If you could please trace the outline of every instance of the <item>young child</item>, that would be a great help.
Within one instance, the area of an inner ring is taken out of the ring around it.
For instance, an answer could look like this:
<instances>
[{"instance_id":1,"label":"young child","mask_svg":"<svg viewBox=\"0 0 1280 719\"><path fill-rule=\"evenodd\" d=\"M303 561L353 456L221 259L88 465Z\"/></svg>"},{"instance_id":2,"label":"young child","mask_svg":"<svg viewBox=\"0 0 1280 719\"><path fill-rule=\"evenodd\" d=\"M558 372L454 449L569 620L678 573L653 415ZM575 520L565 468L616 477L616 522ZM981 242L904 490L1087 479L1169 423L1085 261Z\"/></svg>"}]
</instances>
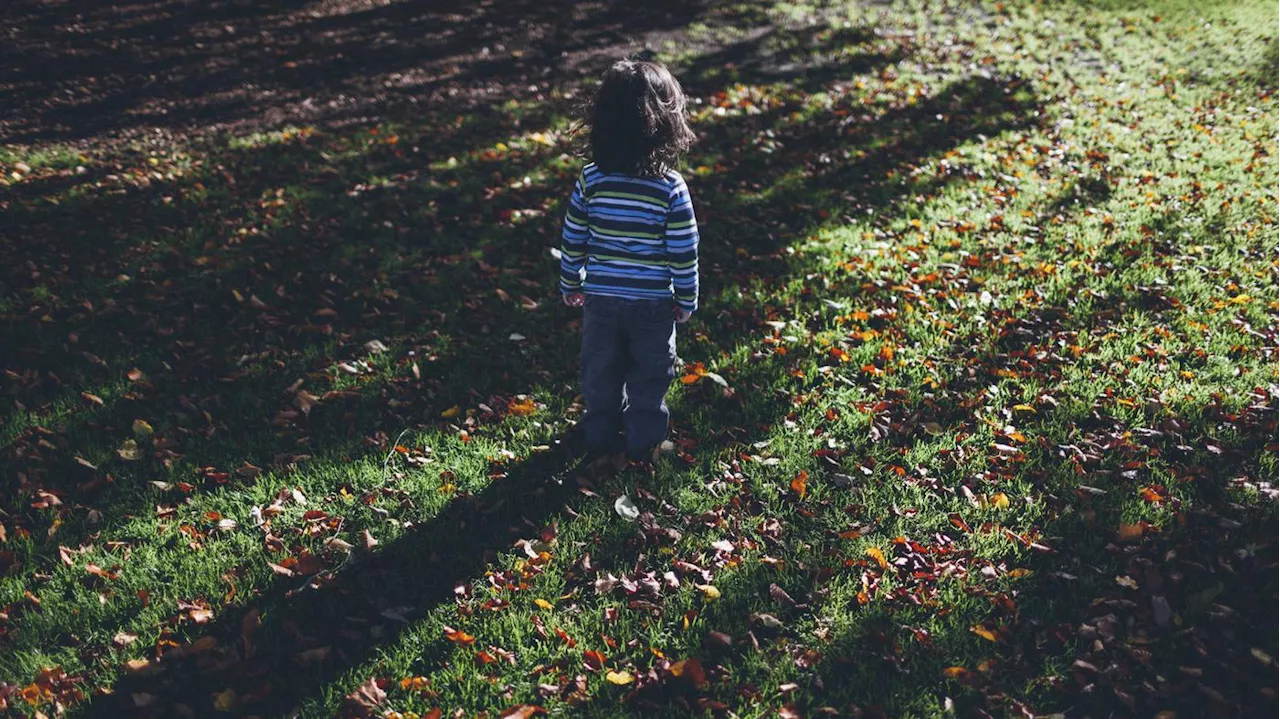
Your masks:
<instances>
[{"instance_id":1,"label":"young child","mask_svg":"<svg viewBox=\"0 0 1280 719\"><path fill-rule=\"evenodd\" d=\"M654 61L618 61L604 75L583 124L589 129L591 163L585 166L575 183L563 225L560 287L565 304L584 309L580 376L587 408L581 424L588 452L602 457L623 451L631 461L648 462L667 435L669 414L664 398L675 375L675 324L686 322L698 308L698 231L688 188L675 166L694 138L686 119L686 100L680 85L667 69Z\"/></svg>"}]
</instances>

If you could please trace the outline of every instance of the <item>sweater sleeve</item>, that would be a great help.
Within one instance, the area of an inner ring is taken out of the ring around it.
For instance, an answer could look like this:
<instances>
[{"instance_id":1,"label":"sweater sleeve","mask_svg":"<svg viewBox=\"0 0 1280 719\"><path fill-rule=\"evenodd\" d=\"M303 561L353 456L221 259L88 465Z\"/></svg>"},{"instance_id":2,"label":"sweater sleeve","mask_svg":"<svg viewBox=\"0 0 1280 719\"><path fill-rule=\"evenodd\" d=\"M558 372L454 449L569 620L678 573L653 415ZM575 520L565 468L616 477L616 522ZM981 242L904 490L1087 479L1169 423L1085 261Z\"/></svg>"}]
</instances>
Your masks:
<instances>
[{"instance_id":1,"label":"sweater sleeve","mask_svg":"<svg viewBox=\"0 0 1280 719\"><path fill-rule=\"evenodd\" d=\"M563 223L561 250L560 288L562 293L567 294L582 292L582 274L587 256L588 230L588 209L584 199L583 176L580 175L574 186Z\"/></svg>"},{"instance_id":2,"label":"sweater sleeve","mask_svg":"<svg viewBox=\"0 0 1280 719\"><path fill-rule=\"evenodd\" d=\"M676 302L682 308L692 313L697 310L699 293L698 258L699 232L689 191L683 178L677 175L670 197L666 222L665 238L667 262L672 281Z\"/></svg>"}]
</instances>

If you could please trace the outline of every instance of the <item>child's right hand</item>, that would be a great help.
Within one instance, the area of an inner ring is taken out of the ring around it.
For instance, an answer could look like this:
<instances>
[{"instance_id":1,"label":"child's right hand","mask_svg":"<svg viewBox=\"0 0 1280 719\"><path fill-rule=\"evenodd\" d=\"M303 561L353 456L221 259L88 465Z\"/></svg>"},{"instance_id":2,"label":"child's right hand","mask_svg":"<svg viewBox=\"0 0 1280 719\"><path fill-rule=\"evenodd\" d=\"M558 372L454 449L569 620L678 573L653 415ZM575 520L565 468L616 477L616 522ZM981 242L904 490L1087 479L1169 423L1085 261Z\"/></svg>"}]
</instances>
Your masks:
<instances>
[{"instance_id":1,"label":"child's right hand","mask_svg":"<svg viewBox=\"0 0 1280 719\"><path fill-rule=\"evenodd\" d=\"M585 302L585 294L581 293L568 293L562 295L562 297L564 304L570 307L579 308L583 306Z\"/></svg>"},{"instance_id":2,"label":"child's right hand","mask_svg":"<svg viewBox=\"0 0 1280 719\"><path fill-rule=\"evenodd\" d=\"M676 317L675 319L676 323L681 324L685 323L691 318L693 313L682 308L676 307Z\"/></svg>"}]
</instances>

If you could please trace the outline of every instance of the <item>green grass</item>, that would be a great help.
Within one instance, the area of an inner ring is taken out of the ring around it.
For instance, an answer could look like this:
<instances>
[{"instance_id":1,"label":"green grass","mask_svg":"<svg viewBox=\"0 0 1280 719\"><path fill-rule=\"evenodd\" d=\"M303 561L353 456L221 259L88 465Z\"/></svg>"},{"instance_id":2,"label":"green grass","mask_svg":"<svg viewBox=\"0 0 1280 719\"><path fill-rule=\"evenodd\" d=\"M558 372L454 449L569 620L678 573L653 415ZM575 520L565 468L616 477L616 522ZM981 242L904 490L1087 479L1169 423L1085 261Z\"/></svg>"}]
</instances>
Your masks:
<instances>
[{"instance_id":1,"label":"green grass","mask_svg":"<svg viewBox=\"0 0 1280 719\"><path fill-rule=\"evenodd\" d=\"M783 706L806 716L1158 715L1268 716L1276 707L1276 7L1263 3L778 4L695 25L660 50L689 87L699 143L685 165L703 228L703 308L679 338L687 376L670 394L678 446L637 498L645 521L624 523L612 505L638 478L584 479L553 447L576 418L576 314L558 304L551 247L578 162L571 155L566 85L544 102L512 99L490 110L423 112L377 123L78 147L52 142L4 148L5 280L0 286L5 490L0 519L0 706L12 714L131 715L332 715L371 677L387 692L375 713L476 715L534 703L554 714L775 716Z\"/></svg>"}]
</instances>

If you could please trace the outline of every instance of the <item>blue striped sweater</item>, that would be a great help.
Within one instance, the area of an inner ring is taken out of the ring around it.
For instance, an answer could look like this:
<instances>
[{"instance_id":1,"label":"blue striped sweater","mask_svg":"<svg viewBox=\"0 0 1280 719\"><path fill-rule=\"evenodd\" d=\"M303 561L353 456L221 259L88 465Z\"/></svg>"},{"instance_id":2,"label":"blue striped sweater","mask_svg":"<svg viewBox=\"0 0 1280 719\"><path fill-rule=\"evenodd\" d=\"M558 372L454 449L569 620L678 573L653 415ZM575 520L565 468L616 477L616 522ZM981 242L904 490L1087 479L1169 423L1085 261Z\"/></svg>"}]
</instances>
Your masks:
<instances>
[{"instance_id":1,"label":"blue striped sweater","mask_svg":"<svg viewBox=\"0 0 1280 719\"><path fill-rule=\"evenodd\" d=\"M682 308L692 313L698 306L698 230L689 191L681 175L673 171L658 179L602 173L594 163L586 165L575 184L566 213L562 233L560 286L562 293L584 293L634 299L673 299Z\"/></svg>"}]
</instances>

